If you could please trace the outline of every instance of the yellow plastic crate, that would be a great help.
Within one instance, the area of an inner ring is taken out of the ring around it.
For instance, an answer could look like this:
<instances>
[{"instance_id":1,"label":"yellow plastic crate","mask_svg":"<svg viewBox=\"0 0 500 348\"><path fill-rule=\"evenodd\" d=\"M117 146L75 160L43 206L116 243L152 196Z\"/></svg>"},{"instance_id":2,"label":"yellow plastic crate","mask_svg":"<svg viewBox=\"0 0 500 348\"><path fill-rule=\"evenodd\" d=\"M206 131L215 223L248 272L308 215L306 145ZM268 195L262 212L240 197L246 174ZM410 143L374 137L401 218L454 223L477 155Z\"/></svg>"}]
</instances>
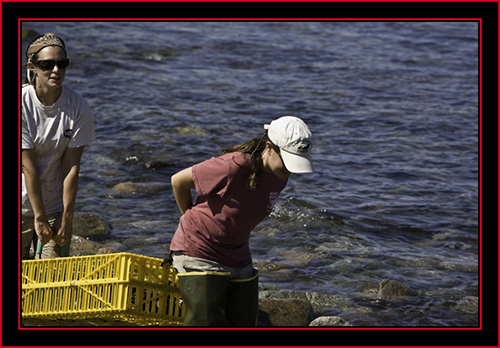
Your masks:
<instances>
[{"instance_id":1,"label":"yellow plastic crate","mask_svg":"<svg viewBox=\"0 0 500 348\"><path fill-rule=\"evenodd\" d=\"M161 267L163 260L126 253L98 255L22 261L22 319L24 324L45 325L93 326L98 325L116 326L131 325L144 326L148 325L171 326L182 325L186 311L182 311L181 296L175 270L171 267Z\"/></svg>"}]
</instances>

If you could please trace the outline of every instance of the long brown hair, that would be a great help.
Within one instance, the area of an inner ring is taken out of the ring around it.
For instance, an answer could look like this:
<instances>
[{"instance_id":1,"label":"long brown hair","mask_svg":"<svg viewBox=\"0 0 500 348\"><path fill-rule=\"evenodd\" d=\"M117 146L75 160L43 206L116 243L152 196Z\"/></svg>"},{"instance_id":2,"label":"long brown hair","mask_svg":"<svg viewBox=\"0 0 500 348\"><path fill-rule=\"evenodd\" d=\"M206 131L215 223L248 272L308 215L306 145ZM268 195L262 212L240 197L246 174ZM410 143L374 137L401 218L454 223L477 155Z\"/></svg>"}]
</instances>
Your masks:
<instances>
[{"instance_id":1,"label":"long brown hair","mask_svg":"<svg viewBox=\"0 0 500 348\"><path fill-rule=\"evenodd\" d=\"M249 141L234 146L221 149L221 154L236 152L241 152L250 155L250 170L247 182L247 185L250 190L256 190L258 185L258 177L262 170L263 164L262 158L262 154L266 147L266 143L270 141L266 133L265 135L259 138L255 138Z\"/></svg>"}]
</instances>

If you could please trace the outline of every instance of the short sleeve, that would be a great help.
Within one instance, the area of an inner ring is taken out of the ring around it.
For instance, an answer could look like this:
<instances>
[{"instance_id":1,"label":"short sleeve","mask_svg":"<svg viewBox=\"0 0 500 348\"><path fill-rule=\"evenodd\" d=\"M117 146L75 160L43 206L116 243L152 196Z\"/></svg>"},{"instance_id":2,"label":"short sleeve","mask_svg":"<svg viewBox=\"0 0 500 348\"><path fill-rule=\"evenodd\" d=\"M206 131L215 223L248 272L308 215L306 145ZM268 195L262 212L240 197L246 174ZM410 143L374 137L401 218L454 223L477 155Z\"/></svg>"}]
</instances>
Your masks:
<instances>
[{"instance_id":1,"label":"short sleeve","mask_svg":"<svg viewBox=\"0 0 500 348\"><path fill-rule=\"evenodd\" d=\"M199 196L206 196L215 194L221 196L223 195L227 188L229 172L229 167L225 160L215 157L193 166L192 169L192 175L196 190Z\"/></svg>"},{"instance_id":2,"label":"short sleeve","mask_svg":"<svg viewBox=\"0 0 500 348\"><path fill-rule=\"evenodd\" d=\"M73 132L71 140L67 147L74 148L84 146L90 143L95 140L95 129L93 117L92 112L86 101L82 100L81 112L77 118L74 126L72 132Z\"/></svg>"},{"instance_id":3,"label":"short sleeve","mask_svg":"<svg viewBox=\"0 0 500 348\"><path fill-rule=\"evenodd\" d=\"M22 149L33 149L34 145L32 137L29 131L29 128L26 120L23 113L21 122L22 124L22 131L21 129L22 135Z\"/></svg>"}]
</instances>

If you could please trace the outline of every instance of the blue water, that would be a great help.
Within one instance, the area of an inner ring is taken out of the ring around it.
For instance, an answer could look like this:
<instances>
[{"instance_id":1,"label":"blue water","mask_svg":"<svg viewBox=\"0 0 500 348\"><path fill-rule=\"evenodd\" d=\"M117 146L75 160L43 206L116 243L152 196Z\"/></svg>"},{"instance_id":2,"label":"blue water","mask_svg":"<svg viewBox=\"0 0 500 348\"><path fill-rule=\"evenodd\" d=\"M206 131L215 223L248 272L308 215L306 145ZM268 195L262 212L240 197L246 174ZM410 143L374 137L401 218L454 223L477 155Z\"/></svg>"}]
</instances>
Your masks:
<instances>
[{"instance_id":1,"label":"blue water","mask_svg":"<svg viewBox=\"0 0 500 348\"><path fill-rule=\"evenodd\" d=\"M261 283L283 288L340 295L353 300L353 310L370 314L351 318L353 324L395 326L478 326L477 307L463 304L477 303L479 293L478 274L478 151L478 23L445 21L441 22L24 22L22 26L42 33L53 32L65 39L71 61L65 81L87 99L94 110L98 141L85 149L76 210L99 214L113 226L111 236L103 242L122 251L163 258L180 216L170 189L171 174L217 154L219 149L261 135L263 124L284 115L297 115L307 122L315 138L313 154L316 172L310 175L292 175L271 216L258 226L251 237L252 256L261 273ZM366 291L377 287L384 278L403 283L419 295L401 302L385 303L367 298ZM166 188L151 194L121 195L111 188L125 181L163 183Z\"/></svg>"}]
</instances>

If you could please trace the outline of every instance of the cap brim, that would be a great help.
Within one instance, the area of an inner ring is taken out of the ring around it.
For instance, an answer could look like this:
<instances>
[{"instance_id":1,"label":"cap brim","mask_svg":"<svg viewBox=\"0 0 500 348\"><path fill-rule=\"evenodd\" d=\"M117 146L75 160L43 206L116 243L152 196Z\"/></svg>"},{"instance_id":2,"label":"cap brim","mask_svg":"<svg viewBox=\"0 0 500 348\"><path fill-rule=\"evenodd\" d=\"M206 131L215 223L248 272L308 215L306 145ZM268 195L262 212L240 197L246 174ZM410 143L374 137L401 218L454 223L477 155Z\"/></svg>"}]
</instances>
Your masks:
<instances>
[{"instance_id":1,"label":"cap brim","mask_svg":"<svg viewBox=\"0 0 500 348\"><path fill-rule=\"evenodd\" d=\"M314 172L313 166L309 158L307 157L296 155L283 150L280 152L283 159L284 164L287 170L292 173L310 173Z\"/></svg>"}]
</instances>

